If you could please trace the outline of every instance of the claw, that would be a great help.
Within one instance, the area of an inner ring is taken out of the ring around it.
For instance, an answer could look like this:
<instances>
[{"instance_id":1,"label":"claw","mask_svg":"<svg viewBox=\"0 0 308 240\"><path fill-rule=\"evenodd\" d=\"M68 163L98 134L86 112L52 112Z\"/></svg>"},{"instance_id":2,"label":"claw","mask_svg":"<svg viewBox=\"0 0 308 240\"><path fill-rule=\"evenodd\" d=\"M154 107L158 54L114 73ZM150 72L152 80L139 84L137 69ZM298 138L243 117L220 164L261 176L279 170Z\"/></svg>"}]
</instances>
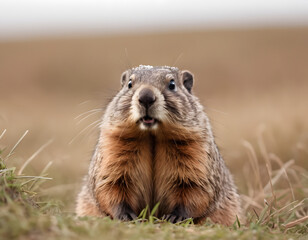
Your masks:
<instances>
[{"instance_id":1,"label":"claw","mask_svg":"<svg viewBox=\"0 0 308 240\"><path fill-rule=\"evenodd\" d=\"M172 223L177 223L182 221L188 218L189 218L189 216L186 211L184 207L183 206L179 206L177 207L173 210L171 214L166 215L166 217L164 214L163 219L164 219Z\"/></svg>"},{"instance_id":2,"label":"claw","mask_svg":"<svg viewBox=\"0 0 308 240\"><path fill-rule=\"evenodd\" d=\"M183 217L183 216L172 215L174 214L170 214L166 216L163 216L163 220L166 220L172 223L177 223L182 221L187 218Z\"/></svg>"},{"instance_id":3,"label":"claw","mask_svg":"<svg viewBox=\"0 0 308 240\"><path fill-rule=\"evenodd\" d=\"M120 214L118 218L123 221L131 221L137 218L137 216L132 212L125 212L121 214Z\"/></svg>"},{"instance_id":4,"label":"claw","mask_svg":"<svg viewBox=\"0 0 308 240\"><path fill-rule=\"evenodd\" d=\"M177 218L177 216L173 215L171 215L170 220L170 222L175 223L177 221L175 221Z\"/></svg>"}]
</instances>

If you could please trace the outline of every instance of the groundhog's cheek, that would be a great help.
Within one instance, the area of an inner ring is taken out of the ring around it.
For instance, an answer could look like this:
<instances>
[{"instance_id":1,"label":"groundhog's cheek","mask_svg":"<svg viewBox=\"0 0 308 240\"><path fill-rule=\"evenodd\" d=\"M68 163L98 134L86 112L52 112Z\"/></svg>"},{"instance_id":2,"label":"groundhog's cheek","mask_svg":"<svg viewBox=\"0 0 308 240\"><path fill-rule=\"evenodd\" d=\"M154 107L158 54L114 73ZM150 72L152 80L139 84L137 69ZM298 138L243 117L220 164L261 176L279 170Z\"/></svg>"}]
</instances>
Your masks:
<instances>
[{"instance_id":1,"label":"groundhog's cheek","mask_svg":"<svg viewBox=\"0 0 308 240\"><path fill-rule=\"evenodd\" d=\"M140 120L141 117L145 115L144 109L141 108L138 104L132 103L132 105L129 112L131 119L136 122L139 120Z\"/></svg>"},{"instance_id":2,"label":"groundhog's cheek","mask_svg":"<svg viewBox=\"0 0 308 240\"><path fill-rule=\"evenodd\" d=\"M164 107L165 106L159 105L161 104L156 104L156 105L150 108L148 114L152 117L162 122L166 121L166 111Z\"/></svg>"},{"instance_id":3,"label":"groundhog's cheek","mask_svg":"<svg viewBox=\"0 0 308 240\"><path fill-rule=\"evenodd\" d=\"M156 93L156 99L157 99L155 103L149 110L149 114L154 118L162 122L166 121L167 119L167 113L165 105L166 104L164 98L164 96L160 93Z\"/></svg>"},{"instance_id":4,"label":"groundhog's cheek","mask_svg":"<svg viewBox=\"0 0 308 240\"><path fill-rule=\"evenodd\" d=\"M142 117L142 109L140 105L139 104L138 96L139 92L140 91L136 91L134 95L132 96L131 101L131 105L129 110L129 114L131 119L136 122L137 121Z\"/></svg>"}]
</instances>

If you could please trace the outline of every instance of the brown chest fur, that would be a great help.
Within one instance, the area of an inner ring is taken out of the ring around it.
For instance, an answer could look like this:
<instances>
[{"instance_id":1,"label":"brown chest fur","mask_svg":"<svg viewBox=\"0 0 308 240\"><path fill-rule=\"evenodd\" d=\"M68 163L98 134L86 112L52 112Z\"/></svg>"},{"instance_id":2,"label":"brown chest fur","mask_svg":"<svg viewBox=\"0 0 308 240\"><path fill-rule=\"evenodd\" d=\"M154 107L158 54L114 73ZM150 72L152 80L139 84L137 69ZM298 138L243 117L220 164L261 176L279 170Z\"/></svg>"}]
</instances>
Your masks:
<instances>
[{"instance_id":1,"label":"brown chest fur","mask_svg":"<svg viewBox=\"0 0 308 240\"><path fill-rule=\"evenodd\" d=\"M204 215L214 194L212 187L209 182L209 167L210 163L204 146L205 142L198 134L181 129L176 129L170 126L166 126L158 136L147 132L136 135L133 130L128 127L120 129L108 129L102 132L101 141L101 162L95 166L96 183L94 189L95 195L100 207L107 214L112 216L112 207L120 203L125 200L135 212L139 213L146 206L152 207L157 203L161 203L157 214L160 218L165 212L170 212L178 205L190 206L187 209L189 215L193 217L199 217Z\"/></svg>"}]
</instances>

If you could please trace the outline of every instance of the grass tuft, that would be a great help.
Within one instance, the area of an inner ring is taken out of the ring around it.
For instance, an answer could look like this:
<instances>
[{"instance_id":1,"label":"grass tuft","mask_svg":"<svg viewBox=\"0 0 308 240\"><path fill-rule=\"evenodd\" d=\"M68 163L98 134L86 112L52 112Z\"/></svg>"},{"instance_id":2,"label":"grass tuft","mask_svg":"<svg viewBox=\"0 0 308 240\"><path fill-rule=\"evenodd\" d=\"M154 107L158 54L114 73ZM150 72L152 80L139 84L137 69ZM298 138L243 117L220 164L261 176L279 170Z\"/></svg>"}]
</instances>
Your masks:
<instances>
[{"instance_id":1,"label":"grass tuft","mask_svg":"<svg viewBox=\"0 0 308 240\"><path fill-rule=\"evenodd\" d=\"M258 140L262 152L261 156L265 159L262 165L257 151L247 140L244 144L250 158L251 170L255 173L255 178L248 180L247 184L250 189L247 195L243 195L243 200L247 216L247 222L240 222L238 217L231 228L215 224L208 220L202 225L193 225L193 219L187 219L176 224L172 224L163 219L159 219L154 216L159 204L152 209L146 207L140 214L137 220L125 223L107 218L84 217L78 219L73 213L63 213L59 203L47 197L42 198L40 193L44 188L44 181L52 179L46 176L50 163L44 168L38 176L19 175L15 173L23 173L30 162L21 166L22 171L17 172L16 167L7 167L3 155L4 151L0 150L0 237L7 239L60 239L97 239L103 236L106 239L210 239L238 239L242 240L259 239L271 240L280 239L305 239L308 234L308 198L304 198L308 184L308 174L306 170L296 165L294 160L290 160L284 163L275 155L267 150L264 144ZM11 150L9 155L14 156Z\"/></svg>"}]
</instances>

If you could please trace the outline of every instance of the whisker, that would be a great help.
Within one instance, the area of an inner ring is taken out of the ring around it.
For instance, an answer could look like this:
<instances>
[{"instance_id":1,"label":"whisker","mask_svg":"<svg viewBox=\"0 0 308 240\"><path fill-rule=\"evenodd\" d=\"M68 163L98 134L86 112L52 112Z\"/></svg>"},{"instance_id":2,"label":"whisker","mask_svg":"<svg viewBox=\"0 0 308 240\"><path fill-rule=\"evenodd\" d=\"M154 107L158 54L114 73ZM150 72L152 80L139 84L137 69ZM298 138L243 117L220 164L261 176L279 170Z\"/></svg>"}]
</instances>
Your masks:
<instances>
[{"instance_id":1,"label":"whisker","mask_svg":"<svg viewBox=\"0 0 308 240\"><path fill-rule=\"evenodd\" d=\"M86 135L86 136L90 136L88 135L92 134L93 131L98 128L99 130L101 123L101 121L98 122L98 123L91 127Z\"/></svg>"},{"instance_id":2,"label":"whisker","mask_svg":"<svg viewBox=\"0 0 308 240\"><path fill-rule=\"evenodd\" d=\"M89 113L95 112L99 112L103 110L99 108L95 108L97 109L93 109L83 113L74 118L76 120L81 117Z\"/></svg>"},{"instance_id":3,"label":"whisker","mask_svg":"<svg viewBox=\"0 0 308 240\"><path fill-rule=\"evenodd\" d=\"M96 124L102 120L100 119L98 120L97 120L92 123L85 128L76 135L69 143L69 145L73 143L79 136L92 126Z\"/></svg>"},{"instance_id":4,"label":"whisker","mask_svg":"<svg viewBox=\"0 0 308 240\"><path fill-rule=\"evenodd\" d=\"M84 101L78 104L78 106L81 106L86 104L90 102L91 102L91 100L87 100L85 101Z\"/></svg>"},{"instance_id":5,"label":"whisker","mask_svg":"<svg viewBox=\"0 0 308 240\"><path fill-rule=\"evenodd\" d=\"M97 114L98 113L102 111L95 111L91 113L80 119L76 124L77 125L78 125L86 119L93 115Z\"/></svg>"},{"instance_id":6,"label":"whisker","mask_svg":"<svg viewBox=\"0 0 308 240\"><path fill-rule=\"evenodd\" d=\"M180 59L181 59L183 55L183 51L182 53L180 53L178 57L176 59L172 66L175 66Z\"/></svg>"},{"instance_id":7,"label":"whisker","mask_svg":"<svg viewBox=\"0 0 308 240\"><path fill-rule=\"evenodd\" d=\"M225 112L209 107L205 107L206 110L210 110L210 111L222 114L227 116L230 114Z\"/></svg>"}]
</instances>

